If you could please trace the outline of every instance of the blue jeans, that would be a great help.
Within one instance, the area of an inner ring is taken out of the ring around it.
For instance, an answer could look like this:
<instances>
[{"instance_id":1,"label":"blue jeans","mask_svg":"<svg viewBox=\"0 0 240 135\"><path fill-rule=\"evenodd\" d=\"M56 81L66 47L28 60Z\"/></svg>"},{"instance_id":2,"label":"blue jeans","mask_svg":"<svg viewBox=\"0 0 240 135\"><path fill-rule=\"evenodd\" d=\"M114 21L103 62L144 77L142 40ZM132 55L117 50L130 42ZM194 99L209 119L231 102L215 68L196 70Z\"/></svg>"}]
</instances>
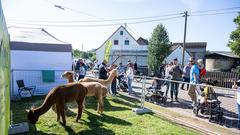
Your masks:
<instances>
[{"instance_id":1,"label":"blue jeans","mask_svg":"<svg viewBox=\"0 0 240 135\"><path fill-rule=\"evenodd\" d=\"M129 78L131 77L128 77L128 90L130 94L132 91L132 81L134 80Z\"/></svg>"},{"instance_id":2,"label":"blue jeans","mask_svg":"<svg viewBox=\"0 0 240 135\"><path fill-rule=\"evenodd\" d=\"M166 91L165 96L169 95L168 94L168 93L170 86L170 82L168 81L165 82L166 87Z\"/></svg>"},{"instance_id":3,"label":"blue jeans","mask_svg":"<svg viewBox=\"0 0 240 135\"><path fill-rule=\"evenodd\" d=\"M237 126L240 130L240 104L237 103L238 111L238 124Z\"/></svg>"},{"instance_id":4,"label":"blue jeans","mask_svg":"<svg viewBox=\"0 0 240 135\"><path fill-rule=\"evenodd\" d=\"M189 83L190 82L190 78L183 77L183 82L188 82ZM181 89L185 88L184 87L184 83L182 83ZM189 88L189 84L187 84L187 91Z\"/></svg>"},{"instance_id":5,"label":"blue jeans","mask_svg":"<svg viewBox=\"0 0 240 135\"><path fill-rule=\"evenodd\" d=\"M116 82L112 82L111 86L111 90L113 95L116 95Z\"/></svg>"},{"instance_id":6,"label":"blue jeans","mask_svg":"<svg viewBox=\"0 0 240 135\"><path fill-rule=\"evenodd\" d=\"M173 99L173 92L175 96L175 99L178 99L178 93L179 83L175 82L171 82L171 86L170 93L171 99Z\"/></svg>"}]
</instances>

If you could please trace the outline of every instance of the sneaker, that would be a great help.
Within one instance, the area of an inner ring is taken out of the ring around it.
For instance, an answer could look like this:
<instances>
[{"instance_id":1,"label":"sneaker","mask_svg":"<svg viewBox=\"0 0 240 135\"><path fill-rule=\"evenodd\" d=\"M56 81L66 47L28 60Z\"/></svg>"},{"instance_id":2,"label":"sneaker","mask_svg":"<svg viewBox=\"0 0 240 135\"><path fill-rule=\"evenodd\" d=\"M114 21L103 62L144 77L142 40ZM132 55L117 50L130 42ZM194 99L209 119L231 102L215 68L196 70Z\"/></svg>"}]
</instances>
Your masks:
<instances>
[{"instance_id":1,"label":"sneaker","mask_svg":"<svg viewBox=\"0 0 240 135\"><path fill-rule=\"evenodd\" d=\"M179 100L177 99L174 100L177 102L179 102Z\"/></svg>"},{"instance_id":2,"label":"sneaker","mask_svg":"<svg viewBox=\"0 0 240 135\"><path fill-rule=\"evenodd\" d=\"M173 98L171 98L171 102L173 102Z\"/></svg>"}]
</instances>

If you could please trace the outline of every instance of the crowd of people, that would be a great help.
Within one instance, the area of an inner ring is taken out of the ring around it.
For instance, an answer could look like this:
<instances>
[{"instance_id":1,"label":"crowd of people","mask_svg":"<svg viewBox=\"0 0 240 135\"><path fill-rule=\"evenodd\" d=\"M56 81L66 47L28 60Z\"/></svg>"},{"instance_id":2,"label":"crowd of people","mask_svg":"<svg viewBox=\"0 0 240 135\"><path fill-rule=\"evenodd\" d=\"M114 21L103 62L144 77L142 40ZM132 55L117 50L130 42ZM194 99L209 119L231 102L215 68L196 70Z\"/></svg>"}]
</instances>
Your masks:
<instances>
[{"instance_id":1,"label":"crowd of people","mask_svg":"<svg viewBox=\"0 0 240 135\"><path fill-rule=\"evenodd\" d=\"M178 97L179 89L179 85L181 90L187 90L190 97L192 101L192 105L194 108L197 104L197 97L196 93L197 85L203 82L203 80L206 80L205 75L206 75L206 71L203 60L201 59L196 60L192 58L191 57L186 65L182 69L178 63L178 59L176 58L164 66L164 78L168 80L173 80L171 81L165 81L164 83L166 86L166 90L165 95L167 98L169 89L170 91L170 96L171 102L179 102ZM111 64L113 65L107 65L107 61L105 59L101 64L97 64L97 61L95 64L93 69L97 69L99 71L99 75L98 78L101 79L107 79L110 71L113 69L117 69L119 76L126 77L127 87L129 95L130 93L131 95L133 91L132 87L132 83L134 78L134 76L137 72L137 65L136 60L133 64L130 59L125 67L122 63L119 63L119 65ZM78 74L76 80L80 80L86 76L86 72L88 68L87 64L81 59L79 59L74 66L74 71ZM240 127L240 80L239 82L235 83L233 87L234 89L238 89L237 98L237 103L239 118L239 129ZM112 82L111 85L110 90L111 88L111 93L114 97L117 93L117 84L120 83L116 81L120 79L118 79L115 77ZM157 76L155 76L152 82L152 86L150 88L156 89L158 85L159 82L157 78L160 78ZM206 100L204 96L202 100L202 102L206 102ZM205 88L203 92L207 92L207 87L206 89ZM179 82L184 82L180 84Z\"/></svg>"},{"instance_id":2,"label":"crowd of people","mask_svg":"<svg viewBox=\"0 0 240 135\"><path fill-rule=\"evenodd\" d=\"M136 60L133 64L129 59L127 65L125 66L124 67L122 63L119 63L119 65L111 64L112 65L107 65L107 61L103 59L102 63L94 62L93 69L98 70L99 76L97 78L106 80L108 77L111 70L116 69L117 69L119 75L123 75L122 76L127 78L127 85L129 94L133 93L132 92L132 84L134 76L137 70L137 65ZM83 59L79 59L79 60L74 63L76 64L73 64L73 69L75 72L76 73L75 80L79 80L84 78L89 67L84 61ZM117 78L115 77L112 82L111 85L110 90L111 88L111 93L114 97L117 93Z\"/></svg>"}]
</instances>

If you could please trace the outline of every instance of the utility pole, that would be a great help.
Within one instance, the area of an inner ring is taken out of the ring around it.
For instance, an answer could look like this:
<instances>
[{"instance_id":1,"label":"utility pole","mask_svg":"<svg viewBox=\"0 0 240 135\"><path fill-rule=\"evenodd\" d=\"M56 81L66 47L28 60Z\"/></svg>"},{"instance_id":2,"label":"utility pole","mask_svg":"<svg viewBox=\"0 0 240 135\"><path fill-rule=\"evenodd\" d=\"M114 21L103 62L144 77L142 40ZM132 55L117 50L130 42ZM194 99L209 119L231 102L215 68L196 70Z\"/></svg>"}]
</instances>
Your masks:
<instances>
[{"instance_id":1,"label":"utility pole","mask_svg":"<svg viewBox=\"0 0 240 135\"><path fill-rule=\"evenodd\" d=\"M184 17L185 17L185 21L184 32L184 37L183 44L182 57L182 67L184 67L185 55L185 49L186 37L187 23L187 18L189 15L188 16L188 11L185 11L184 14L183 18Z\"/></svg>"},{"instance_id":2,"label":"utility pole","mask_svg":"<svg viewBox=\"0 0 240 135\"><path fill-rule=\"evenodd\" d=\"M83 51L83 43L82 45L82 53Z\"/></svg>"}]
</instances>

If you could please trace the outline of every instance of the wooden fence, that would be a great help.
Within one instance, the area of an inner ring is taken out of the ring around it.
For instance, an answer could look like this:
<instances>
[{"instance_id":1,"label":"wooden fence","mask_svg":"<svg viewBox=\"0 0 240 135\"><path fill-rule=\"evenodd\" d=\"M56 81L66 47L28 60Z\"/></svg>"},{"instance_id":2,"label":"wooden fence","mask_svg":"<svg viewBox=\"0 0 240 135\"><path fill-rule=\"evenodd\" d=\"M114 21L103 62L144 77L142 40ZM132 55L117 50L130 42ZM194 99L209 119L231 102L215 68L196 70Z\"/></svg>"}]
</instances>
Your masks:
<instances>
[{"instance_id":1,"label":"wooden fence","mask_svg":"<svg viewBox=\"0 0 240 135\"><path fill-rule=\"evenodd\" d=\"M216 85L216 86L228 88L231 88L233 84L233 82L238 80L239 78L240 80L240 77L238 73L232 72L213 72L207 71L206 75L206 79L215 80L219 81L218 82Z\"/></svg>"}]
</instances>

